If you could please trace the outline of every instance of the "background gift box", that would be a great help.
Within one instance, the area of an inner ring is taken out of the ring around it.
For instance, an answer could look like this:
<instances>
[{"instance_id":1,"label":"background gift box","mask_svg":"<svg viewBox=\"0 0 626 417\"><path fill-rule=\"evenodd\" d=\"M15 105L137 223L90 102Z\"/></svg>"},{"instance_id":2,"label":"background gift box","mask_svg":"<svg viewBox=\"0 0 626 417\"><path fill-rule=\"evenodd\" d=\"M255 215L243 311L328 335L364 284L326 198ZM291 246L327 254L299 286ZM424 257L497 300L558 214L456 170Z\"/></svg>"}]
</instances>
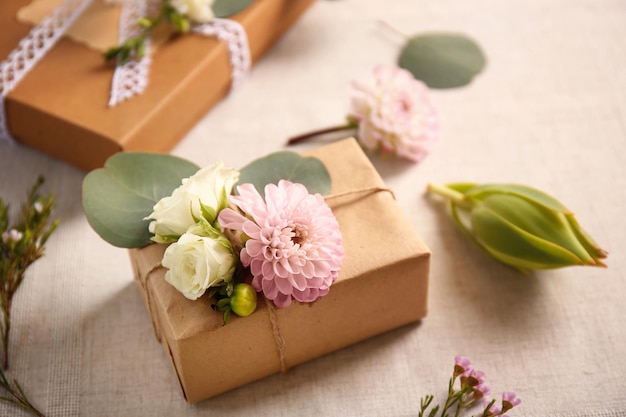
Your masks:
<instances>
[{"instance_id":1,"label":"background gift box","mask_svg":"<svg viewBox=\"0 0 626 417\"><path fill-rule=\"evenodd\" d=\"M148 86L144 93L109 109L108 104L114 65L105 65L101 52L63 37L6 97L5 106L8 130L18 142L41 151L85 170L101 167L109 156L121 150L169 151L205 113L229 92L231 81L231 69L227 45L216 38L196 35L184 35L161 44L152 57ZM231 17L243 26L247 34L252 63L256 62L308 7L314 0L256 0L243 11ZM29 0L3 0L0 4L0 60L4 60L32 28L17 19L16 14L21 7L29 4Z\"/></svg>"}]
</instances>

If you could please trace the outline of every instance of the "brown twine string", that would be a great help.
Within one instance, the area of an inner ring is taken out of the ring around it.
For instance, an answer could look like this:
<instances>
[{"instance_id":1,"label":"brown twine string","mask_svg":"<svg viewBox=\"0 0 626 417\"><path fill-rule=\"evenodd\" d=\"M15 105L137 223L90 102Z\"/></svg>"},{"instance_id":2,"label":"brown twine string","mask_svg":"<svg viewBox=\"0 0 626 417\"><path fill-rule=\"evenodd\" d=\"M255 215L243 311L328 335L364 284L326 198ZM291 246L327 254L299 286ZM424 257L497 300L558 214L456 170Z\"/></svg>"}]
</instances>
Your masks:
<instances>
[{"instance_id":1,"label":"brown twine string","mask_svg":"<svg viewBox=\"0 0 626 417\"><path fill-rule=\"evenodd\" d=\"M358 190L352 190L334 194L332 194L325 196L325 200L331 200L342 197L347 196L359 194L374 194L380 192L389 192L395 201L396 198L394 192L390 189L386 187L371 187Z\"/></svg>"},{"instance_id":2,"label":"brown twine string","mask_svg":"<svg viewBox=\"0 0 626 417\"><path fill-rule=\"evenodd\" d=\"M148 281L153 272L157 270L162 267L161 260L158 260L145 274L145 279L140 280L146 294L149 313L155 334L156 337L159 342L161 341L161 334L156 322L157 318L154 311L153 302L150 295L151 291L148 285Z\"/></svg>"},{"instance_id":3,"label":"brown twine string","mask_svg":"<svg viewBox=\"0 0 626 417\"><path fill-rule=\"evenodd\" d=\"M264 298L268 310L268 314L272 329L275 344L277 348L281 371L283 374L287 372L287 368L285 358L285 341L281 333L276 313L275 308L272 301L270 301L266 298Z\"/></svg>"}]
</instances>

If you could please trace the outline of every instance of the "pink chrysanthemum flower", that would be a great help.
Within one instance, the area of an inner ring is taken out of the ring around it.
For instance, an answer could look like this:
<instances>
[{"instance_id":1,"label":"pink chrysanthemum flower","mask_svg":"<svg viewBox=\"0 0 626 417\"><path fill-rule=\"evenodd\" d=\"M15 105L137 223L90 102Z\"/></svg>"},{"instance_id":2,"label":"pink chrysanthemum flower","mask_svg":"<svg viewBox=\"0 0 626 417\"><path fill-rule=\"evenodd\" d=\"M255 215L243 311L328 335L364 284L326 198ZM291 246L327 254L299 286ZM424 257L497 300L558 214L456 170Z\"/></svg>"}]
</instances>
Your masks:
<instances>
[{"instance_id":1,"label":"pink chrysanthemum flower","mask_svg":"<svg viewBox=\"0 0 626 417\"><path fill-rule=\"evenodd\" d=\"M410 72L397 66L379 65L374 69L372 78L367 82L357 81L353 82L354 91L349 119L358 124L358 137L364 147L373 150L379 150L383 153L391 153L415 162L421 161L427 154L438 136L439 129L437 116L428 96L428 88L423 82L416 80Z\"/></svg>"},{"instance_id":2,"label":"pink chrysanthemum flower","mask_svg":"<svg viewBox=\"0 0 626 417\"><path fill-rule=\"evenodd\" d=\"M240 253L240 258L243 265L250 268L253 278L252 283L253 287L280 308L290 305L292 299L302 302L311 302L328 293L331 285L337 278L344 254L341 234L337 220L320 194L311 195L304 185L282 180L276 185L271 183L265 187L265 198L261 197L252 184L244 184L237 187L239 196L229 196L229 202L239 208L245 216L230 208L221 211L218 218L221 227L241 231L245 234L245 244Z\"/></svg>"}]
</instances>

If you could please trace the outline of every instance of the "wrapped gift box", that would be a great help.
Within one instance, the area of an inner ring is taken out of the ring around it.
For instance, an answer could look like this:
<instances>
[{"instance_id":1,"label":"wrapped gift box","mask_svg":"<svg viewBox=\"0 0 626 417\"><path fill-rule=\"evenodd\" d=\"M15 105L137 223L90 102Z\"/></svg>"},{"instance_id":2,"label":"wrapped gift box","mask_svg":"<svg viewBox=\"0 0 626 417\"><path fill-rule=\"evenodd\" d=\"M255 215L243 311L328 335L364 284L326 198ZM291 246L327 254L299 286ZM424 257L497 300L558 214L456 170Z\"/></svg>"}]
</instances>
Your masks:
<instances>
[{"instance_id":1,"label":"wrapped gift box","mask_svg":"<svg viewBox=\"0 0 626 417\"><path fill-rule=\"evenodd\" d=\"M229 91L231 68L226 44L213 37L187 35L165 42L153 55L148 86L143 94L112 108L107 107L114 69L112 65L104 65L101 53L63 37L7 97L5 104L9 131L18 142L87 170L103 166L105 160L114 153L123 150L143 150L167 152ZM247 33L253 64L289 28L314 0L257 0L247 8L231 18L242 24ZM16 12L31 0L1 0L0 5L0 61L4 60L32 27L17 21Z\"/></svg>"},{"instance_id":2,"label":"wrapped gift box","mask_svg":"<svg viewBox=\"0 0 626 417\"><path fill-rule=\"evenodd\" d=\"M287 308L277 309L267 304L261 295L256 313L244 318L234 317L224 327L221 314L211 309L212 300L206 296L196 301L188 300L164 280L165 269L159 265L166 245L156 244L130 251L137 284L150 313L157 339L161 342L175 369L187 402L193 403L213 396L395 328L422 319L426 314L430 252L419 238L378 174L356 142L352 139L326 146L309 153L325 163L332 179L332 189L327 200L339 222L344 241L345 257L339 276L328 295L310 304L293 303Z\"/></svg>"}]
</instances>

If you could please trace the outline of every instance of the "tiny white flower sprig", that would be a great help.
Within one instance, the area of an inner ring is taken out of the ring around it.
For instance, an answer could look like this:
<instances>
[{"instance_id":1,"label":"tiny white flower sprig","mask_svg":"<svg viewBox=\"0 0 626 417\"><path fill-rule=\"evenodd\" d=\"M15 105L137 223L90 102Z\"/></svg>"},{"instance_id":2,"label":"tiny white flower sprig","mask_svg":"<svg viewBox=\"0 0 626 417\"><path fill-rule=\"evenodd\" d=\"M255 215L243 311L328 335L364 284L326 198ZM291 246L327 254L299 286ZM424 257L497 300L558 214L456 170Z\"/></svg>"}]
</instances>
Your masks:
<instances>
[{"instance_id":1,"label":"tiny white flower sprig","mask_svg":"<svg viewBox=\"0 0 626 417\"><path fill-rule=\"evenodd\" d=\"M9 367L9 340L11 325L11 310L13 297L25 278L25 272L31 264L44 255L44 247L48 239L58 225L58 220L50 221L55 198L54 194L40 195L39 191L44 181L43 177L39 177L28 193L27 200L22 206L20 215L17 223L12 225L9 218L10 213L9 206L0 197L0 307L2 314L0 325L2 348L2 363L0 367L0 385L10 396L0 396L0 400L14 404L38 416L44 415L30 403L20 385L16 380L9 381L4 372Z\"/></svg>"}]
</instances>

